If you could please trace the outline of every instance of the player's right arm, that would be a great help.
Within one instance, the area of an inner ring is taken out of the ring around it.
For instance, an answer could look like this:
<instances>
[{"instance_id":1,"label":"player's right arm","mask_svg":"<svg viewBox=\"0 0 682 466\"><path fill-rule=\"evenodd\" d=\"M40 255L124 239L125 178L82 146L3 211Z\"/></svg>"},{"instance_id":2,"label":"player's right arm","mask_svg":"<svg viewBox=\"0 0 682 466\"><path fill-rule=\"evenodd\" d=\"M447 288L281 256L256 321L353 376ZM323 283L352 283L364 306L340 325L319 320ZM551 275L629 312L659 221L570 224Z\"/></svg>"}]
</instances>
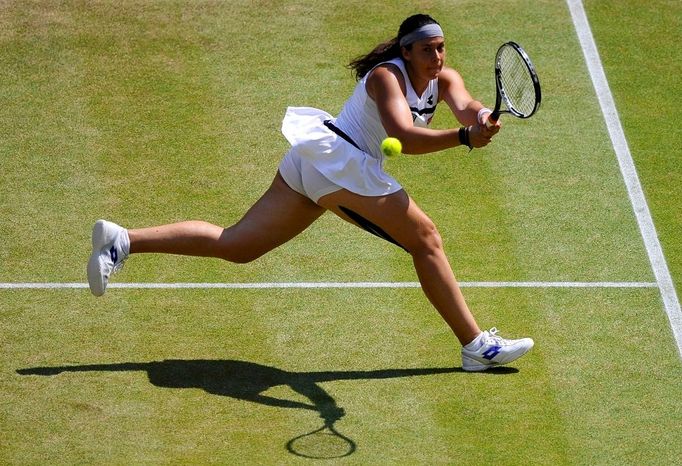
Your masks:
<instances>
[{"instance_id":1,"label":"player's right arm","mask_svg":"<svg viewBox=\"0 0 682 466\"><path fill-rule=\"evenodd\" d=\"M403 153L410 154L430 153L454 147L460 145L457 129L439 130L414 126L411 112L405 96L405 83L402 74L397 67L387 64L375 68L367 78L366 89L369 96L375 101L382 123L387 134L400 140L403 148Z\"/></svg>"}]
</instances>

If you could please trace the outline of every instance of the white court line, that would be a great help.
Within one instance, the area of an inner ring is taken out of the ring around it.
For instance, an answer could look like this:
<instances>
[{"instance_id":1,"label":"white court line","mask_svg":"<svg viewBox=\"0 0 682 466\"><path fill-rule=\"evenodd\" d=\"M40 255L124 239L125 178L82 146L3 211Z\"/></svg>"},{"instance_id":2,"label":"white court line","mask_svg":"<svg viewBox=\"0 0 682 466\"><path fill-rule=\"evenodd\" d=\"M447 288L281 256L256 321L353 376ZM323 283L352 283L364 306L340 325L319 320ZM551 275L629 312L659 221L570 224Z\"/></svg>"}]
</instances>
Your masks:
<instances>
[{"instance_id":1,"label":"white court line","mask_svg":"<svg viewBox=\"0 0 682 466\"><path fill-rule=\"evenodd\" d=\"M680 355L682 358L682 312L674 286L639 179L620 121L618 114L589 24L583 5L581 0L566 0L568 5L602 111L628 193L647 252Z\"/></svg>"},{"instance_id":2,"label":"white court line","mask_svg":"<svg viewBox=\"0 0 682 466\"><path fill-rule=\"evenodd\" d=\"M351 288L420 288L420 284L416 282L283 282L259 283L145 283L112 283L108 285L109 289L263 289L318 289ZM649 282L500 282L461 282L459 287L466 288L658 288L657 283ZM29 283L0 283L0 289L16 290L29 289L40 289L44 290L57 289L88 289L88 283L39 282Z\"/></svg>"}]
</instances>

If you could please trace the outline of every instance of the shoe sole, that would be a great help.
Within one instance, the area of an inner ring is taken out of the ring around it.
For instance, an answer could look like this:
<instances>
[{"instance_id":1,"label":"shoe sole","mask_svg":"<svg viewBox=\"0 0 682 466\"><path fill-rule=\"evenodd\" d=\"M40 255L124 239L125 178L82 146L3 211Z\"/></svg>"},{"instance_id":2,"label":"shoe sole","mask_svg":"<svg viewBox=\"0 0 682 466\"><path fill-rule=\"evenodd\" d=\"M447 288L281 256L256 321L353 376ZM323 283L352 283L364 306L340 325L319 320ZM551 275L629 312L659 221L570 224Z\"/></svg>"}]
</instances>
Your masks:
<instances>
[{"instance_id":1,"label":"shoe sole","mask_svg":"<svg viewBox=\"0 0 682 466\"><path fill-rule=\"evenodd\" d=\"M481 372L491 368L503 366L512 362L518 359L530 351L534 345L533 341L528 347L524 348L518 353L513 355L512 358L502 363L493 362L489 363L482 363L479 361L468 356L462 355L462 370L469 372Z\"/></svg>"},{"instance_id":2,"label":"shoe sole","mask_svg":"<svg viewBox=\"0 0 682 466\"><path fill-rule=\"evenodd\" d=\"M89 287L92 294L97 297L101 296L105 293L107 284L101 273L99 258L102 250L106 244L112 241L113 237L109 238L107 234L107 222L103 220L98 220L93 227L92 236L92 253L88 262L87 271Z\"/></svg>"}]
</instances>

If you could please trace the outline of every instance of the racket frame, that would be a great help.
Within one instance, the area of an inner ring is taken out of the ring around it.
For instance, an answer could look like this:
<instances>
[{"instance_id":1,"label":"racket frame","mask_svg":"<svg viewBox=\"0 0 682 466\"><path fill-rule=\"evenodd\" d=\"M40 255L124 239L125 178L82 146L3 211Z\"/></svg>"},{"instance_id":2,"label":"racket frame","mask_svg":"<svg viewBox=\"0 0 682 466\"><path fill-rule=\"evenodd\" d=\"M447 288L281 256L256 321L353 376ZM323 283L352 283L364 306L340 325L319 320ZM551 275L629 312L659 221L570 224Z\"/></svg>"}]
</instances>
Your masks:
<instances>
[{"instance_id":1,"label":"racket frame","mask_svg":"<svg viewBox=\"0 0 682 466\"><path fill-rule=\"evenodd\" d=\"M517 43L513 41L508 41L501 45L496 54L495 65L496 97L496 101L495 108L487 121L496 122L502 113L508 113L522 119L528 118L534 114L539 108L541 101L541 90L539 80L534 66L528 55L522 47ZM515 52L519 54L529 73L533 84L535 95L535 104L531 112L527 113L522 113L511 104L510 100L505 91L502 82L502 72L500 68L500 60L502 52L509 47L513 48ZM501 105L503 101L508 109L502 109Z\"/></svg>"}]
</instances>

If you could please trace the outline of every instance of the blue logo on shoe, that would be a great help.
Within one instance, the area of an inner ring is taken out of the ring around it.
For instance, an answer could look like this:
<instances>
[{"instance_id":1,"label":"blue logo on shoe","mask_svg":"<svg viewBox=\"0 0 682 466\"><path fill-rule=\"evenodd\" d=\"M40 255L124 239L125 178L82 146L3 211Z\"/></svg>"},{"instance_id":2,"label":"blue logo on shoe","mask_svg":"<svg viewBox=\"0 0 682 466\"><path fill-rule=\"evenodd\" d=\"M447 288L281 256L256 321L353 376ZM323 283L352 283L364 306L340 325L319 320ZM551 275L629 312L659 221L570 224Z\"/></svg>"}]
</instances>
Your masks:
<instances>
[{"instance_id":1,"label":"blue logo on shoe","mask_svg":"<svg viewBox=\"0 0 682 466\"><path fill-rule=\"evenodd\" d=\"M501 349L502 349L501 346L493 346L487 350L482 354L483 358L487 359L488 360L492 360L496 355L500 353Z\"/></svg>"},{"instance_id":2,"label":"blue logo on shoe","mask_svg":"<svg viewBox=\"0 0 682 466\"><path fill-rule=\"evenodd\" d=\"M116 248L113 246L112 246L109 252L112 260L115 265L118 259L118 254Z\"/></svg>"}]
</instances>

